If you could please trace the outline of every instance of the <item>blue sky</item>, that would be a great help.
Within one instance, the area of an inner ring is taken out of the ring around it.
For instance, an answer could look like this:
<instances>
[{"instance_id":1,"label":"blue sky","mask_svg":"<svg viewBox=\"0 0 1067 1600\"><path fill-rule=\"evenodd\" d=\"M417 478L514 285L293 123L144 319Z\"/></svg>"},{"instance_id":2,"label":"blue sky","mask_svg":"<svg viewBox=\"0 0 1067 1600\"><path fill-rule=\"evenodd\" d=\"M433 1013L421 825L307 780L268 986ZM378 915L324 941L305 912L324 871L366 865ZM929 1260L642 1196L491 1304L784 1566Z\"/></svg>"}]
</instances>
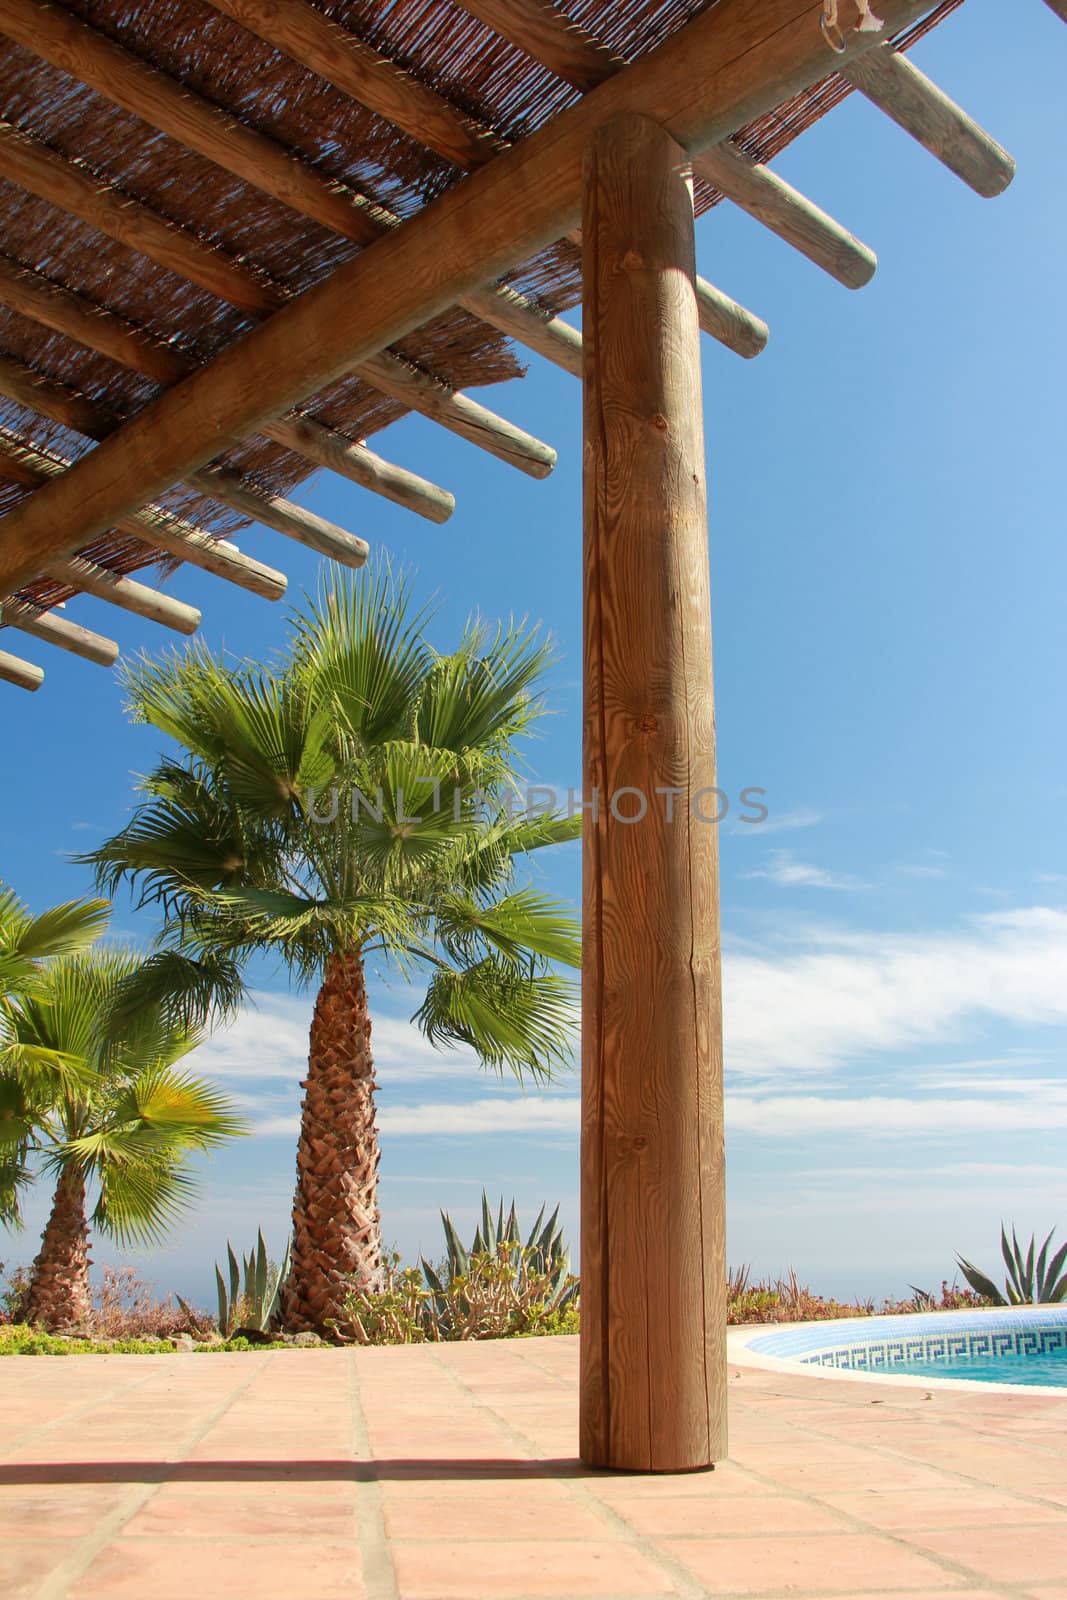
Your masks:
<instances>
[{"instance_id":1,"label":"blue sky","mask_svg":"<svg viewBox=\"0 0 1067 1600\"><path fill-rule=\"evenodd\" d=\"M770 322L768 351L747 364L705 340L704 370L721 787L767 789L768 823L722 826L731 1260L771 1274L791 1266L825 1292L879 1294L952 1277L954 1251L992 1263L1001 1214L1029 1232L1065 1222L1062 1150L1067 1118L1067 865L1062 818L1067 799L1062 687L1066 666L1062 374L1067 334L1062 285L1067 226L1062 200L1063 25L1035 0L1004 25L1002 9L976 0L916 50L915 59L1018 157L1020 174L1004 198L982 202L857 96L780 158L778 168L879 252L879 274L859 294L843 290L740 213L721 206L698 225L700 271ZM456 491L456 516L437 528L331 477L315 480L300 497L418 570L421 591L441 596L435 639L447 647L469 612L541 619L560 645L547 722L530 764L547 783L578 784L580 768L580 401L578 383L533 357L528 379L482 392L486 402L559 448L552 479L535 483L431 425L409 418L374 441L382 452ZM418 1001L401 985L375 983L376 1047L381 1069L384 1234L406 1254L438 1250L438 1206L470 1219L481 1187L516 1195L527 1212L556 1201L577 1236L577 1080L540 1095L482 1076L468 1060L433 1053L406 1024ZM0 784L0 874L37 907L83 891L88 879L65 858L123 824L134 774L152 761L156 738L124 723L117 679L22 640L17 648L49 669L38 696L2 695L6 783ZM286 1232L309 1001L263 973L259 1006L197 1060L240 1096L258 1132L211 1162L196 1218L141 1267L157 1284L206 1299L227 1235L244 1247L260 1224L275 1248ZM204 637L237 652L265 656L284 640L285 612L188 569L170 587L204 609ZM268 531L250 529L241 546L290 572L293 595L316 582L314 558ZM135 649L166 644L161 632L85 599L71 613ZM552 889L578 899L578 851L566 848L545 871ZM0 1240L0 1260L32 1256L42 1219L39 1203L21 1240ZM147 935L151 925L119 901L116 928Z\"/></svg>"}]
</instances>

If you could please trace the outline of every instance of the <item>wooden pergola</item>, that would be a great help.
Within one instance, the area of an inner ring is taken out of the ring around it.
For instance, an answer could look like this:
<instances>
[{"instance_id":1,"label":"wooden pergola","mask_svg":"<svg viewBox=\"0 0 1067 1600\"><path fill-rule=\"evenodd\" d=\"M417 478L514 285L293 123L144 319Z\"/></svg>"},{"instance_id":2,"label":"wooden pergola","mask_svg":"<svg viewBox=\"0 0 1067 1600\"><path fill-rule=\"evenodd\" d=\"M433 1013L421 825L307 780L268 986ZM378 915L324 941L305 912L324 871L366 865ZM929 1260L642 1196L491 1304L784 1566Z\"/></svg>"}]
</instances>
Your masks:
<instances>
[{"instance_id":1,"label":"wooden pergola","mask_svg":"<svg viewBox=\"0 0 1067 1600\"><path fill-rule=\"evenodd\" d=\"M696 273L693 215L723 201L737 205L848 288L862 287L876 269L872 251L767 165L776 152L857 89L984 197L1002 192L1014 174L1011 158L907 59L906 48L963 3L956 0L257 0L0 0L4 84L0 120L0 622L105 667L118 647L56 609L85 592L187 634L200 613L132 574L188 561L271 600L285 592L285 576L235 548L230 535L254 520L352 567L367 559L367 542L291 501L293 487L322 467L438 523L454 510L450 493L370 450L366 437L413 410L536 478L551 472L556 452L463 391L520 373L516 345L582 379L585 399L585 647L581 1454L587 1463L646 1471L703 1468L725 1455L725 1236L716 828L702 822L701 794L716 785L699 332L748 358L763 350L767 326ZM38 689L41 669L2 649L0 680ZM559 315L581 300L583 334ZM1066 21L1067 0L1046 1Z\"/></svg>"}]
</instances>

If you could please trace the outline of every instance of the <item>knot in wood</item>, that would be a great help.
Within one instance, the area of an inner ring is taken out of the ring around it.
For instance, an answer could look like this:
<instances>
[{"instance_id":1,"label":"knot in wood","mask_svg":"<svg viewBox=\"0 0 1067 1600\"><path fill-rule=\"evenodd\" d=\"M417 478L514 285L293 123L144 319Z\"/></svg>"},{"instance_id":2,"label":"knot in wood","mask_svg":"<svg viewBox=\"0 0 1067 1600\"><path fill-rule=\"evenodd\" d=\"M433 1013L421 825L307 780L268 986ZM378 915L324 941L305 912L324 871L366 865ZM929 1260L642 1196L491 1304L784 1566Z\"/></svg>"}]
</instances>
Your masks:
<instances>
[{"instance_id":1,"label":"knot in wood","mask_svg":"<svg viewBox=\"0 0 1067 1600\"><path fill-rule=\"evenodd\" d=\"M666 416L661 413L655 413L650 417L651 426L657 431L664 433L669 431L670 424Z\"/></svg>"},{"instance_id":2,"label":"knot in wood","mask_svg":"<svg viewBox=\"0 0 1067 1600\"><path fill-rule=\"evenodd\" d=\"M659 726L657 717L650 713L646 713L639 716L636 720L636 731L643 734L651 734L657 732Z\"/></svg>"},{"instance_id":3,"label":"knot in wood","mask_svg":"<svg viewBox=\"0 0 1067 1600\"><path fill-rule=\"evenodd\" d=\"M637 270L643 267L644 263L643 257L640 252L634 249L628 249L622 256L621 264L624 270L630 271Z\"/></svg>"},{"instance_id":4,"label":"knot in wood","mask_svg":"<svg viewBox=\"0 0 1067 1600\"><path fill-rule=\"evenodd\" d=\"M640 1152L644 1151L647 1147L648 1141L646 1137L642 1135L638 1135L633 1138L632 1143L632 1147L635 1151Z\"/></svg>"}]
</instances>

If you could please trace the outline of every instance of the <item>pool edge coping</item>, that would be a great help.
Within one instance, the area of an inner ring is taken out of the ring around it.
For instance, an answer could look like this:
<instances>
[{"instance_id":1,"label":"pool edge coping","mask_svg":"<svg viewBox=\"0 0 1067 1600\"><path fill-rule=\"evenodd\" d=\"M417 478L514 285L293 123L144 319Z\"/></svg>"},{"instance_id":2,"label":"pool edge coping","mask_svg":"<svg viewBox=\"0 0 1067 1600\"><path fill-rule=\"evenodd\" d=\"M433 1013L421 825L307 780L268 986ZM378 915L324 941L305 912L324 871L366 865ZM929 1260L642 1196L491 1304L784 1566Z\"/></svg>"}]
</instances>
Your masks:
<instances>
[{"instance_id":1,"label":"pool edge coping","mask_svg":"<svg viewBox=\"0 0 1067 1600\"><path fill-rule=\"evenodd\" d=\"M727 1361L742 1367L749 1367L795 1377L834 1381L859 1382L904 1389L953 1390L975 1393L1041 1396L1067 1401L1067 1388L1061 1386L1003 1383L972 1379L929 1377L807 1363L797 1357L776 1357L752 1350L749 1346L753 1340L778 1332L840 1328L841 1318L807 1322L744 1324L730 1326L727 1330ZM875 1329L891 1318L872 1317L861 1319L865 1326ZM944 1316L956 1315L945 1311Z\"/></svg>"}]
</instances>

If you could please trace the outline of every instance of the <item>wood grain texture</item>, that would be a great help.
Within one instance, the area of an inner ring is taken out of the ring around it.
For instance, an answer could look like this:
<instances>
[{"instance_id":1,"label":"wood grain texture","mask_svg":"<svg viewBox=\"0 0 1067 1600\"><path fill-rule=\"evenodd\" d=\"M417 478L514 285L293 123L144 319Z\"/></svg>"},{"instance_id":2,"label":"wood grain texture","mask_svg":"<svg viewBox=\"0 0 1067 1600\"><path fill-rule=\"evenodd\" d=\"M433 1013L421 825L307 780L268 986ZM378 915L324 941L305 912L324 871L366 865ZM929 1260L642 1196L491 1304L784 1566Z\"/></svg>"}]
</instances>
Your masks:
<instances>
[{"instance_id":1,"label":"wood grain texture","mask_svg":"<svg viewBox=\"0 0 1067 1600\"><path fill-rule=\"evenodd\" d=\"M210 4L280 51L313 70L340 90L465 170L481 164L494 155L494 142L442 96L364 43L356 36L302 0L209 0Z\"/></svg>"},{"instance_id":2,"label":"wood grain texture","mask_svg":"<svg viewBox=\"0 0 1067 1600\"><path fill-rule=\"evenodd\" d=\"M82 546L131 511L356 365L398 341L473 290L501 277L581 221L581 157L595 129L620 112L634 111L661 122L690 153L699 153L871 46L873 36L856 34L844 57L833 54L820 33L821 0L719 0L654 51L438 198L417 215L371 245L126 423L63 478L30 497L5 517L0 545L0 590L17 588L39 570L44 553ZM919 13L914 0L881 0L880 14L891 31Z\"/></svg>"},{"instance_id":3,"label":"wood grain texture","mask_svg":"<svg viewBox=\"0 0 1067 1600\"><path fill-rule=\"evenodd\" d=\"M877 268L876 252L765 164L758 163L727 141L694 159L694 171L721 190L735 204L844 286L854 290L869 283Z\"/></svg>"},{"instance_id":4,"label":"wood grain texture","mask_svg":"<svg viewBox=\"0 0 1067 1600\"><path fill-rule=\"evenodd\" d=\"M1067 23L1067 0L1046 0L1046 3L1056 16Z\"/></svg>"},{"instance_id":5,"label":"wood grain texture","mask_svg":"<svg viewBox=\"0 0 1067 1600\"><path fill-rule=\"evenodd\" d=\"M286 593L287 581L285 575L241 552L231 543L214 536L158 506L147 506L138 512L117 520L117 528L153 548L159 549L266 599L279 600ZM70 469L71 462L53 452L46 453L23 442L3 428L0 432L0 476L35 490Z\"/></svg>"},{"instance_id":6,"label":"wood grain texture","mask_svg":"<svg viewBox=\"0 0 1067 1600\"><path fill-rule=\"evenodd\" d=\"M557 460L556 450L490 410L464 393L451 389L428 375L386 353L367 358L356 366L358 374L386 394L530 476L543 479L552 472Z\"/></svg>"},{"instance_id":7,"label":"wood grain texture","mask_svg":"<svg viewBox=\"0 0 1067 1600\"><path fill-rule=\"evenodd\" d=\"M19 600L6 600L2 607L2 625L12 627L43 642L49 643L91 663L105 667L111 667L119 656L119 647L117 642L59 616L55 613Z\"/></svg>"},{"instance_id":8,"label":"wood grain texture","mask_svg":"<svg viewBox=\"0 0 1067 1600\"><path fill-rule=\"evenodd\" d=\"M27 133L0 120L0 175L73 215L112 238L242 310L257 316L271 313L282 301L276 292L245 269L91 173L76 166Z\"/></svg>"},{"instance_id":9,"label":"wood grain texture","mask_svg":"<svg viewBox=\"0 0 1067 1600\"><path fill-rule=\"evenodd\" d=\"M42 669L19 658L0 649L0 680L14 686L33 693L40 688L44 680L45 675Z\"/></svg>"},{"instance_id":10,"label":"wood grain texture","mask_svg":"<svg viewBox=\"0 0 1067 1600\"><path fill-rule=\"evenodd\" d=\"M196 362L174 346L158 343L114 314L0 256L0 303L35 321L104 354L121 365L141 373L168 387L196 369ZM307 459L439 523L448 520L455 508L454 496L408 470L393 465L369 449L309 417L295 416L268 423L262 431L270 438Z\"/></svg>"},{"instance_id":11,"label":"wood grain texture","mask_svg":"<svg viewBox=\"0 0 1067 1600\"><path fill-rule=\"evenodd\" d=\"M728 143L695 159L693 168L733 202L848 288L857 288L869 282L877 266L875 254L857 238L765 165L758 164ZM623 69L624 64L548 0L465 0L463 7L564 80L586 93Z\"/></svg>"},{"instance_id":12,"label":"wood grain texture","mask_svg":"<svg viewBox=\"0 0 1067 1600\"><path fill-rule=\"evenodd\" d=\"M982 197L995 198L1009 186L1015 174L1015 160L965 112L904 56L887 46L881 46L843 68L843 75L880 109Z\"/></svg>"},{"instance_id":13,"label":"wood grain texture","mask_svg":"<svg viewBox=\"0 0 1067 1600\"><path fill-rule=\"evenodd\" d=\"M269 493L226 467L206 467L187 475L186 481L205 494L325 556L351 568L358 568L364 564L369 553L369 544L356 535L290 501Z\"/></svg>"},{"instance_id":14,"label":"wood grain texture","mask_svg":"<svg viewBox=\"0 0 1067 1600\"><path fill-rule=\"evenodd\" d=\"M50 562L44 569L46 574L65 584L145 619L152 621L184 635L196 633L202 619L201 613L198 609L80 556Z\"/></svg>"},{"instance_id":15,"label":"wood grain texture","mask_svg":"<svg viewBox=\"0 0 1067 1600\"><path fill-rule=\"evenodd\" d=\"M581 1456L589 1465L644 1471L681 1471L707 1466L726 1454L725 1233L717 827L696 813L715 816L715 752L706 502L692 200L685 152L663 129L645 119L626 115L599 129L587 156L583 223L585 368L584 521L585 613L584 796L599 796L599 816L586 818L583 840L582 1211Z\"/></svg>"}]
</instances>

